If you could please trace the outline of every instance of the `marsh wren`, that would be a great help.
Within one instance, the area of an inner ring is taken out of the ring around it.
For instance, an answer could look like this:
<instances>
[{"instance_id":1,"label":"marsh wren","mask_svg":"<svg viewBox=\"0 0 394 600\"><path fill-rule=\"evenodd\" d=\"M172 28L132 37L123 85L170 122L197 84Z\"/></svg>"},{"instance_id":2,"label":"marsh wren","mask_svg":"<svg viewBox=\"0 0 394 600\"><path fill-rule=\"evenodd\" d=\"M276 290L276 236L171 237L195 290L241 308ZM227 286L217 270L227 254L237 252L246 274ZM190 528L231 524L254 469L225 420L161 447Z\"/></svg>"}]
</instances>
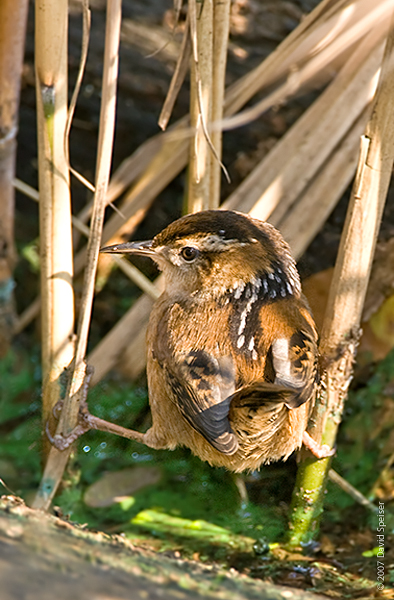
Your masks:
<instances>
[{"instance_id":1,"label":"marsh wren","mask_svg":"<svg viewBox=\"0 0 394 600\"><path fill-rule=\"evenodd\" d=\"M87 412L80 422L80 431L95 428L114 432L157 449L172 449L180 445L188 447L195 454L212 465L225 467L235 472L259 468L262 464L286 458L304 442L318 457L330 455L329 449L317 445L305 431L314 401L314 393L317 376L317 333L307 302L301 292L300 279L287 243L272 225L234 211L208 210L179 218L150 241L127 243L102 248L101 252L144 255L154 260L165 277L165 290L153 307L147 333L147 371L152 427L144 434L101 421Z\"/></svg>"}]
</instances>

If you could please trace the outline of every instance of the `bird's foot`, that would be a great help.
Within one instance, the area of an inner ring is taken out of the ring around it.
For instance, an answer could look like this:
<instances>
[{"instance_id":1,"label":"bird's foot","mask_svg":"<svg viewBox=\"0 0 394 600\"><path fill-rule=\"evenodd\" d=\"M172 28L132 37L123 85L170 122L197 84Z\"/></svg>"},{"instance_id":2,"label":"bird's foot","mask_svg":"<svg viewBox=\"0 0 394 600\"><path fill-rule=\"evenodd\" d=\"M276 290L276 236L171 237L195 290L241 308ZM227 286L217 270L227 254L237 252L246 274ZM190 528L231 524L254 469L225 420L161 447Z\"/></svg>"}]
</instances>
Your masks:
<instances>
[{"instance_id":1,"label":"bird's foot","mask_svg":"<svg viewBox=\"0 0 394 600\"><path fill-rule=\"evenodd\" d=\"M315 457L319 459L331 457L335 454L336 450L335 448L330 448L327 444L321 445L317 442L305 431L303 435L303 445L310 450Z\"/></svg>"},{"instance_id":2,"label":"bird's foot","mask_svg":"<svg viewBox=\"0 0 394 600\"><path fill-rule=\"evenodd\" d=\"M79 404L79 410L77 420L77 424L68 435L59 434L51 435L49 428L49 421L47 421L45 428L47 437L52 445L60 451L63 451L70 447L79 437L94 427L94 421L95 417L89 412L87 401L88 386L93 372L89 369L87 372L81 393ZM58 421L60 417L63 408L64 402L63 400L59 400L52 410L54 418Z\"/></svg>"}]
</instances>

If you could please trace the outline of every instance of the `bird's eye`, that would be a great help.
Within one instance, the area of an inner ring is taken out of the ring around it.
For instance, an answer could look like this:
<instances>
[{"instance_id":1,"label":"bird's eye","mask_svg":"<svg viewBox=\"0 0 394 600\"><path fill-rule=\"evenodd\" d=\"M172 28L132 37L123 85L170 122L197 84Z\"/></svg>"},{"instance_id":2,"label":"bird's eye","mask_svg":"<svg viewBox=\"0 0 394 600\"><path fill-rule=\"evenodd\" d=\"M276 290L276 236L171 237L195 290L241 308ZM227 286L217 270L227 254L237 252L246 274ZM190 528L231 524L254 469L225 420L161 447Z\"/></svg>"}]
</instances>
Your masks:
<instances>
[{"instance_id":1,"label":"bird's eye","mask_svg":"<svg viewBox=\"0 0 394 600\"><path fill-rule=\"evenodd\" d=\"M190 247L187 246L183 248L182 249L180 253L183 259L188 262L191 262L195 260L199 254L198 248Z\"/></svg>"}]
</instances>

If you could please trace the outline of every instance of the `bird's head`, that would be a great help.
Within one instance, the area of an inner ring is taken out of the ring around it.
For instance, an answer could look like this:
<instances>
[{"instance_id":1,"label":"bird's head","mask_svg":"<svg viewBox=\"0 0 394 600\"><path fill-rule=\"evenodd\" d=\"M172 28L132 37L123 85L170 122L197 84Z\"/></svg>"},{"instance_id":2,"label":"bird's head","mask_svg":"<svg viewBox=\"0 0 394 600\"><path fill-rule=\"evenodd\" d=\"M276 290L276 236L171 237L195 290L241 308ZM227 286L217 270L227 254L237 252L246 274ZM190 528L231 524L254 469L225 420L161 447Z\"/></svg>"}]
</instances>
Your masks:
<instances>
[{"instance_id":1,"label":"bird's head","mask_svg":"<svg viewBox=\"0 0 394 600\"><path fill-rule=\"evenodd\" d=\"M134 254L148 256L155 261L164 274L166 282L166 290L172 294L186 294L198 297L217 299L228 294L240 297L247 285L259 290L273 300L277 298L300 294L300 284L298 274L288 246L278 231L271 225L238 212L221 210L207 210L185 216L172 223L151 240L143 242L131 242L102 248L100 252L111 253Z\"/></svg>"}]
</instances>

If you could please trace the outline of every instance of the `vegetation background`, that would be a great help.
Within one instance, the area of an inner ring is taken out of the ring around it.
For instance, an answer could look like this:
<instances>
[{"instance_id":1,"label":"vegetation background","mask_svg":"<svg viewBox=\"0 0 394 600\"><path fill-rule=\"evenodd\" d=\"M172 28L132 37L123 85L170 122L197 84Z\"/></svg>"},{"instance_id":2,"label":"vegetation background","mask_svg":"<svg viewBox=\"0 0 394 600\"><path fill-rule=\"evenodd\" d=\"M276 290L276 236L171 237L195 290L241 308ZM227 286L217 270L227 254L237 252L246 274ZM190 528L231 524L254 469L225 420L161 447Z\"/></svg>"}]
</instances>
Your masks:
<instances>
[{"instance_id":1,"label":"vegetation background","mask_svg":"<svg viewBox=\"0 0 394 600\"><path fill-rule=\"evenodd\" d=\"M375 592L377 541L377 515L359 504L337 485L329 481L319 541L312 558L284 552L277 544L285 534L296 471L296 459L272 465L238 480L223 470L210 468L181 448L173 452L157 451L98 432L89 432L78 441L55 502L57 515L67 516L72 521L108 533L121 533L141 548L228 569L256 578L338 597L368 597ZM393 511L394 413L394 322L393 285L394 189L391 185L379 237L379 246L374 268L374 288L369 294L370 310L340 433L333 468L372 501L386 503L386 588L381 597L389 597L394 583ZM172 35L174 14L171 0L123 0L115 140L112 173L147 140L159 132L157 123L179 52L180 34ZM0 475L5 493L13 492L31 506L42 474L41 383L41 335L38 318L19 331L0 361ZM236 0L232 3L226 81L228 86L260 64L317 4L314 0L278 1ZM321 88L313 89L264 113L259 119L223 135L223 159L232 182L222 177L221 200L228 198L321 94ZM91 0L92 24L88 57L70 136L70 161L74 169L93 182L95 171L106 16L104 0ZM150 424L145 375L130 378L130 360L124 360L94 387L88 398L93 414L132 428L144 429ZM320 323L344 222L349 194L348 189L299 260L299 269L316 316ZM37 203L17 191L15 213L15 241L18 257L14 274L16 313L22 316L39 294L39 220ZM19 115L17 178L38 189L34 51L34 5L30 3ZM97 280L88 351L93 350L140 295L140 290L119 269L111 270L102 264ZM132 239L149 239L183 212L187 175L182 171L153 201L132 233ZM69 98L73 91L79 67L82 33L81 2L70 1L69 40ZM73 215L81 213L93 195L76 178L71 178ZM188 77L175 104L172 123L189 112ZM134 262L150 280L155 277L154 267L142 258ZM75 276L76 310L78 314L83 278ZM75 234L76 250L84 244Z\"/></svg>"}]
</instances>

